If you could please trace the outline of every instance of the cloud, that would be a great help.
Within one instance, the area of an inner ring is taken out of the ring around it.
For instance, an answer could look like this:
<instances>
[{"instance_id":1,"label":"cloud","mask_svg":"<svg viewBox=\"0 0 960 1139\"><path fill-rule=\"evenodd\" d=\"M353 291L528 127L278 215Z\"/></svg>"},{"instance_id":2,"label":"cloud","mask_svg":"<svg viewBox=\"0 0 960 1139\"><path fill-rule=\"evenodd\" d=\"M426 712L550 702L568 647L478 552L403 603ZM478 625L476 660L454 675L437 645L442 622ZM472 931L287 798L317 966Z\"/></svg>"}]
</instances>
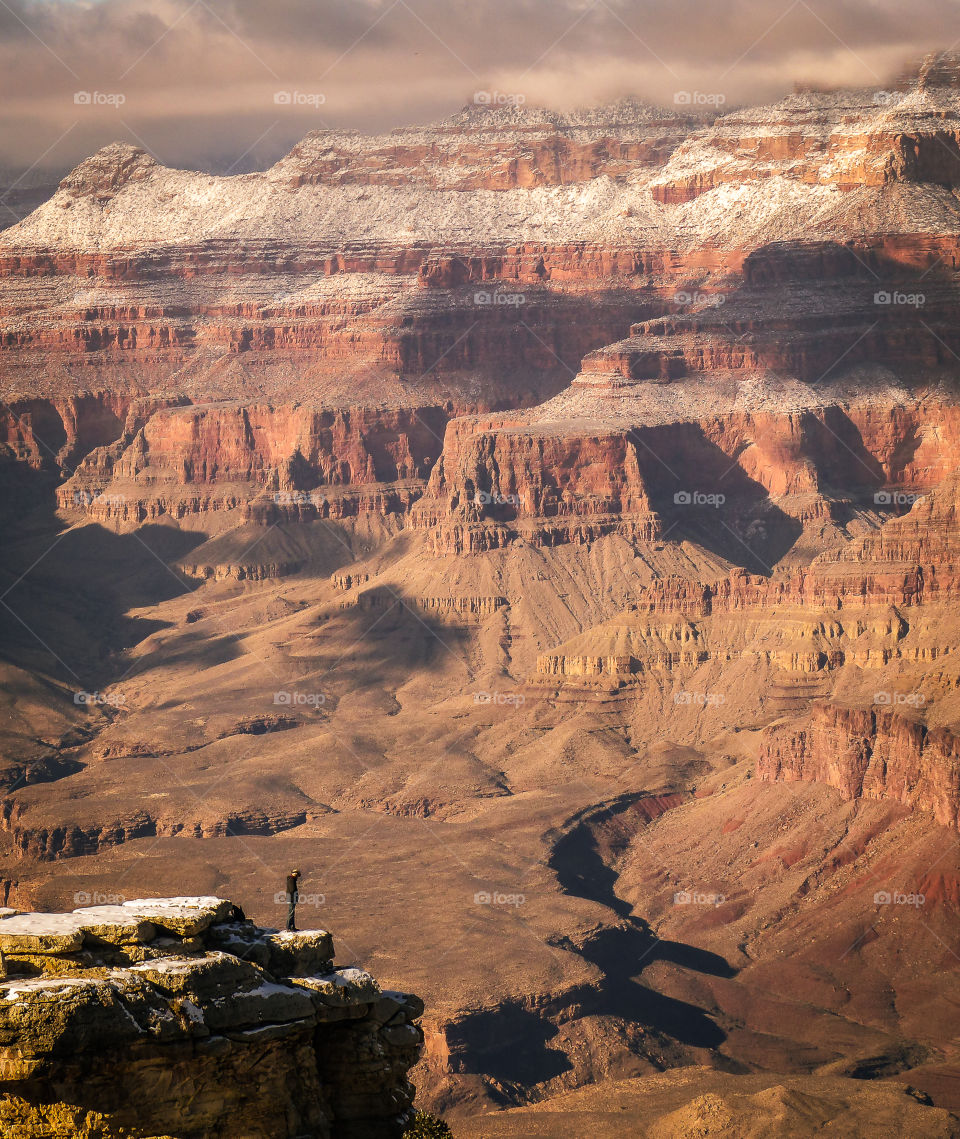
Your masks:
<instances>
[{"instance_id":1,"label":"cloud","mask_svg":"<svg viewBox=\"0 0 960 1139\"><path fill-rule=\"evenodd\" d=\"M481 0L271 0L7 0L0 8L0 155L7 168L65 169L117 137L143 144L165 163L219 169L270 164L307 131L318 127L380 129L443 117L467 102L477 88L523 93L528 102L560 106L589 104L629 92L670 105L677 89L724 93L727 105L774 99L790 91L793 81L882 86L907 62L960 36L949 0L785 0L783 6L762 0ZM322 95L322 101L277 104L278 90ZM75 103L78 91L114 98Z\"/></svg>"}]
</instances>

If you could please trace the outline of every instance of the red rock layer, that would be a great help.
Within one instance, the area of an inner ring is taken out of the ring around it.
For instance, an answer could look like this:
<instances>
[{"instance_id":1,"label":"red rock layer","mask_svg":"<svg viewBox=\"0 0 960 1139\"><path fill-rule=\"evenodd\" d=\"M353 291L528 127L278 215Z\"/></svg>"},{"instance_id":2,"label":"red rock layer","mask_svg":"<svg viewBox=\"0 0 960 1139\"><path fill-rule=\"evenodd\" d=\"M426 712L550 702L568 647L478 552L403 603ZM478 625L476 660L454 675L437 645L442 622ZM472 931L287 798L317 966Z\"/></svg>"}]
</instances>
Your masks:
<instances>
[{"instance_id":1,"label":"red rock layer","mask_svg":"<svg viewBox=\"0 0 960 1139\"><path fill-rule=\"evenodd\" d=\"M683 132L675 131L669 135L638 141L610 139L581 143L557 136L537 141L525 147L523 153L505 156L500 141L484 147L469 144L458 148L458 165L464 168L460 177L430 178L424 164L436 155L436 149L427 145L399 147L364 153L363 162L351 161L353 155L332 148L318 156L305 156L298 170L291 175L289 185L294 188L307 184L355 184L377 186L404 186L409 184L412 169L422 174L418 180L433 188L459 191L527 189L539 186L558 186L591 179L604 174L613 177L622 176L638 166L656 166L668 159ZM291 152L289 160L299 160L305 148L302 144Z\"/></svg>"},{"instance_id":2,"label":"red rock layer","mask_svg":"<svg viewBox=\"0 0 960 1139\"><path fill-rule=\"evenodd\" d=\"M653 183L650 190L656 200L665 204L678 204L692 201L700 195L729 183L740 184L773 176L781 172L781 165L790 164L791 176L812 184L830 181L846 192L865 186L881 186L894 182L925 182L951 186L960 182L960 132L942 129L905 132L896 129L857 135L838 134L830 138L825 148L822 138L798 131L776 136L754 136L739 132L723 135L719 129L710 138L710 144L721 155L735 158L737 163L726 166L720 162L714 167ZM825 177L824 149L842 169Z\"/></svg>"},{"instance_id":3,"label":"red rock layer","mask_svg":"<svg viewBox=\"0 0 960 1139\"><path fill-rule=\"evenodd\" d=\"M76 251L66 250L36 250L0 253L0 279L62 275L88 282L93 279L144 283L168 277L187 279L225 274L267 276L308 274L330 276L347 273L383 273L396 276L418 276L422 284L447 286L466 282L518 280L533 284L546 280L580 282L649 275L678 276L710 269L735 272L743 263L743 251L706 246L685 253L661 248L641 249L588 241L571 241L560 244L532 241L507 245L494 239L486 246L446 244L439 250L430 245L391 245L350 243L342 247L312 246L308 241L294 248L274 242L237 243L209 241L197 246L183 245L135 250Z\"/></svg>"},{"instance_id":4,"label":"red rock layer","mask_svg":"<svg viewBox=\"0 0 960 1139\"><path fill-rule=\"evenodd\" d=\"M931 728L886 709L859 709L817 704L803 727L772 728L765 733L758 760L758 775L765 780L818 782L836 788L846 800L868 798L893 801L930 812L940 824L960 828L960 738L947 728Z\"/></svg>"},{"instance_id":5,"label":"red rock layer","mask_svg":"<svg viewBox=\"0 0 960 1139\"><path fill-rule=\"evenodd\" d=\"M364 509L387 513L408 508L413 488L391 484L423 485L439 447L449 411L438 407L389 409L326 410L303 405L215 404L168 408L156 413L122 444L94 452L80 468L76 477L58 489L58 503L65 509L83 508L95 518L136 522L166 514L180 518L188 514L246 506L248 519L265 522L335 516ZM347 487L362 489L359 495L329 498L323 492Z\"/></svg>"},{"instance_id":6,"label":"red rock layer","mask_svg":"<svg viewBox=\"0 0 960 1139\"><path fill-rule=\"evenodd\" d=\"M95 391L57 399L23 399L0 402L0 448L6 447L13 456L37 469L44 466L59 465L68 468L96 449L113 443L143 426L154 410L178 402L168 398L133 398L108 391Z\"/></svg>"},{"instance_id":7,"label":"red rock layer","mask_svg":"<svg viewBox=\"0 0 960 1139\"><path fill-rule=\"evenodd\" d=\"M558 541L587 541L628 524L634 537L654 540L660 531L642 478L636 447L626 436L602 435L590 438L535 434L506 419L490 420L459 419L451 422L445 438L443 452L430 481L427 497L415 512L414 525L432 531L437 553L474 551L502 546L520 534L537 544L550 545Z\"/></svg>"}]
</instances>

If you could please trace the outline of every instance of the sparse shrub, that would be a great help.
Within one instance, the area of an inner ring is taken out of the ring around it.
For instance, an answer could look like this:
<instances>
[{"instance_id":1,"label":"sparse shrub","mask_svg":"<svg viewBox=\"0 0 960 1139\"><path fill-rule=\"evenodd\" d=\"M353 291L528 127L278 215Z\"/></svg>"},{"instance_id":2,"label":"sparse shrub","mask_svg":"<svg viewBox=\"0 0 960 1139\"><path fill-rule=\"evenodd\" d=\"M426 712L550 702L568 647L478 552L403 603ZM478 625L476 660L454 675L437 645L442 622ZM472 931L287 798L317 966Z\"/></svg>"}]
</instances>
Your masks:
<instances>
[{"instance_id":1,"label":"sparse shrub","mask_svg":"<svg viewBox=\"0 0 960 1139\"><path fill-rule=\"evenodd\" d=\"M453 1139L453 1134L449 1126L441 1119L427 1113L417 1111L412 1122L404 1132L404 1139Z\"/></svg>"}]
</instances>

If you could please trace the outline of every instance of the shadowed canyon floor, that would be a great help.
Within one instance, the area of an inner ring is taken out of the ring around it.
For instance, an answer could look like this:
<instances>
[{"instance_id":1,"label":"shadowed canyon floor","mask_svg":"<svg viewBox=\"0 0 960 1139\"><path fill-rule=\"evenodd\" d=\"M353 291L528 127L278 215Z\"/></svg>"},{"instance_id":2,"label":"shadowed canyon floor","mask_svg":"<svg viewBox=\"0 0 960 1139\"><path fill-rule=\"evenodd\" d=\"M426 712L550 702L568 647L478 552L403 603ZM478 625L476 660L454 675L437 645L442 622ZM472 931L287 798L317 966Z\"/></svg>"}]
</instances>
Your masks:
<instances>
[{"instance_id":1,"label":"shadowed canyon floor","mask_svg":"<svg viewBox=\"0 0 960 1139\"><path fill-rule=\"evenodd\" d=\"M281 922L284 874L301 865L304 923L335 932L341 966L357 963L426 1001L418 1100L483 1136L611 1134L626 1122L650 1135L858 1133L956 1135L959 1106L957 919L960 902L960 707L958 529L960 430L959 61L930 61L882 106L871 92L808 93L708 123L628 103L580 117L494 108L380 140L316 133L269 172L223 179L164 169L135 148L109 147L80 166L31 217L0 235L2 725L1 902L41 910L168 894L235 898L263 926Z\"/></svg>"}]
</instances>

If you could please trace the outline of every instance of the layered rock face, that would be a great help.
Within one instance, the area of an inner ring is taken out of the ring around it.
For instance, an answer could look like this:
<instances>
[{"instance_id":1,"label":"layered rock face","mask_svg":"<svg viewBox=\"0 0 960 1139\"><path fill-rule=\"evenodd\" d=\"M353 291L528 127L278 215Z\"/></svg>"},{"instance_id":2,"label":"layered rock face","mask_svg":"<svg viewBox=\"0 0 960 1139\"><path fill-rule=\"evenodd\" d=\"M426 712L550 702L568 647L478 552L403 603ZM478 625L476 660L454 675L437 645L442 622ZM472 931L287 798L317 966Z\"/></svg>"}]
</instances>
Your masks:
<instances>
[{"instance_id":1,"label":"layered rock face","mask_svg":"<svg viewBox=\"0 0 960 1139\"><path fill-rule=\"evenodd\" d=\"M256 1137L367 1137L401 1134L414 1094L406 1073L420 1054L422 1001L408 994L383 991L370 975L356 968L334 968L332 939L326 931L280 932L256 927L230 902L215 898L171 898L91 907L64 914L21 914L7 909L0 918L0 949L4 971L0 994L0 1120L9 1139L145 1136L205 1139L214 1134Z\"/></svg>"},{"instance_id":2,"label":"layered rock face","mask_svg":"<svg viewBox=\"0 0 960 1139\"><path fill-rule=\"evenodd\" d=\"M634 324L629 338L590 353L569 389L533 410L496 417L462 417L451 424L418 516L434 533L439 550L484 549L482 521L489 520L497 544L515 537L551 545L564 530L554 519L573 518L560 541L617 531L652 540L669 529L683 533L689 522L727 527L741 545L725 540L725 555L769 572L790 546L806 549L798 534L861 512L876 517L878 505L912 502L950 474L959 438L953 329L956 296L951 274L935 276L945 256L934 247L913 253L917 268L903 266L891 252L829 243L778 243L745 258L739 288L713 293L683 294L671 316ZM923 315L877 302L878 281L904 297L922 269L926 282Z\"/></svg>"},{"instance_id":3,"label":"layered rock face","mask_svg":"<svg viewBox=\"0 0 960 1139\"><path fill-rule=\"evenodd\" d=\"M246 518L263 523L350 515L362 510L384 513L404 509L420 493L448 415L440 408L330 410L307 406L238 405L230 404L176 406L154 414L140 430L111 447L94 452L79 466L76 476L58 489L59 502L64 510L79 510L102 522L136 523L166 515L177 520L192 514L243 508Z\"/></svg>"},{"instance_id":4,"label":"layered rock face","mask_svg":"<svg viewBox=\"0 0 960 1139\"><path fill-rule=\"evenodd\" d=\"M815 674L841 668L846 664L878 669L896 659L916 659L926 652L916 636L908 637L909 625L896 610L870 606L834 611L766 605L762 593L749 604L691 618L676 610L650 614L640 612L642 602L616 619L537 657L538 676L607 679L633 683L648 673L689 673L709 661L728 662L750 658L795 674Z\"/></svg>"},{"instance_id":5,"label":"layered rock face","mask_svg":"<svg viewBox=\"0 0 960 1139\"><path fill-rule=\"evenodd\" d=\"M679 705L698 705L705 722L722 723L730 692L723 675L730 669L764 678L766 712L780 714L763 736L756 769L762 780L817 782L837 789L846 800L867 798L896 803L928 813L939 824L958 828L960 762L952 729L957 578L957 478L952 474L901 517L892 518L877 530L821 554L800 570L785 567L767 577L740 572L708 583L664 577L639 590L637 601L620 615L538 656L536 679L542 685L610 686L643 692L653 685L664 687ZM843 692L846 706L818 702L836 692Z\"/></svg>"},{"instance_id":6,"label":"layered rock face","mask_svg":"<svg viewBox=\"0 0 960 1139\"><path fill-rule=\"evenodd\" d=\"M700 125L698 116L652 107L629 97L603 108L577 111L566 115L539 108L483 102L484 92L477 92L477 103L444 121L415 131L399 130L374 141L359 133L313 132L275 168L278 177L289 175L292 186L321 185L405 186L420 180L433 189L471 191L560 186L604 176L616 177L664 162L688 132Z\"/></svg>"},{"instance_id":7,"label":"layered rock face","mask_svg":"<svg viewBox=\"0 0 960 1139\"><path fill-rule=\"evenodd\" d=\"M651 298L637 295L644 284L645 257L597 233L592 240L570 239L563 221L570 210L588 218L592 205L578 202L578 187L592 197L597 186L663 160L696 120L631 102L573 118L537 111L507 114L501 109L476 109L440 124L372 140L358 134L315 133L266 174L214 180L162 168L136 147L106 147L63 180L47 221L32 237L23 232L0 249L2 344L10 363L3 394L37 393L36 368L47 374L44 397L86 389L156 393L174 376L176 389L193 397L266 395L302 399L304 382L319 382L330 402L351 403L365 390L373 403L446 404L465 410L533 402L557 390L585 352L614 338L626 323L645 314ZM532 192L556 219L547 233L526 225ZM493 196L485 215L475 209L479 194ZM509 238L500 218L507 203L512 219ZM157 208L170 216L147 220Z\"/></svg>"},{"instance_id":8,"label":"layered rock face","mask_svg":"<svg viewBox=\"0 0 960 1139\"><path fill-rule=\"evenodd\" d=\"M848 800L862 797L893 801L931 813L939 824L960 828L960 740L947 728L927 728L919 718L910 718L883 707L872 711L817 704L807 724L770 730L762 744L757 771L762 779L817 782L836 788Z\"/></svg>"},{"instance_id":9,"label":"layered rock face","mask_svg":"<svg viewBox=\"0 0 960 1139\"><path fill-rule=\"evenodd\" d=\"M0 309L4 316L3 435L11 452L37 466L70 467L88 455L82 477L61 490L61 503L114 525L235 510L266 524L285 516L252 499L260 492L363 486L328 509L334 518L366 510L404 515L425 494L419 517L442 551L494 549L518 537L548 545L618 532L652 541L675 521L656 499L676 492L661 460L716 476L736 462L744 516L731 524L740 540L754 523L780 532L760 554L770 565L796 535L777 510L805 523L841 512L831 494L930 486L951 459L953 392L929 405L929 375L918 385L916 366L950 373L956 352L954 271L960 227L950 171L930 165L960 115L955 59L937 56L892 92L800 93L774 106L729 114L712 123L630 101L570 116L524 107L474 107L439 124L382 137L317 131L265 173L217 178L164 169L135 147L108 146L65 178L56 196L0 241ZM583 363L574 387L519 419L448 422L471 413L536 404L560 391ZM895 386L848 409L839 378L860 366L857 388ZM788 383L780 398L753 399L759 380ZM922 295L922 322L916 306L875 300ZM317 404L314 424L298 404L309 391ZM166 410L171 402L200 406L195 414ZM495 501L469 502L472 486ZM926 444L904 464L917 434ZM584 437L580 420L603 425Z\"/></svg>"},{"instance_id":10,"label":"layered rock face","mask_svg":"<svg viewBox=\"0 0 960 1139\"><path fill-rule=\"evenodd\" d=\"M110 147L80 166L38 212L0 237L0 477L12 490L3 503L0 898L25 909L64 906L74 890L64 868L153 895L175 874L194 894L232 890L272 920L263 859L357 849L365 871L323 857L337 927L380 972L394 968L436 1007L420 1080L436 1110L518 1105L603 1079L692 1064L810 1073L830 1065L895 1073L932 1056L947 1089L956 1057L942 991L956 995L952 960L904 921L878 926L859 861L909 848L902 874L938 865L924 922L946 942L958 893L955 729L960 713L956 652L960 218L951 150L960 119L955 60L939 59L892 92L806 93L706 123L629 103L581 115L474 109L436 126L378 137L318 133L269 171L227 179L164 169L134 147ZM178 1111L169 1063L198 1072L197 1129L246 1134L233 1111L247 1110L262 1135L395 1130L410 1102L402 1068L413 1057L415 1001L378 1022L380 995L340 971L273 961L277 939L221 915L162 955L170 930L143 914L160 932L94 946L84 914L55 953L9 952L12 986L46 1014L82 1002L57 1054L38 1036L8 1095L11 1126L130 1130L137 1125L83 1060L75 1023L119 1025L155 1102ZM629 880L629 837L641 827L657 853ZM332 1019L327 980L362 1011ZM227 969L243 1002L203 987ZM361 1102L342 1069L363 1053ZM243 1009L267 1000L271 1019L258 1031ZM74 1098L55 1095L58 1064Z\"/></svg>"}]
</instances>

